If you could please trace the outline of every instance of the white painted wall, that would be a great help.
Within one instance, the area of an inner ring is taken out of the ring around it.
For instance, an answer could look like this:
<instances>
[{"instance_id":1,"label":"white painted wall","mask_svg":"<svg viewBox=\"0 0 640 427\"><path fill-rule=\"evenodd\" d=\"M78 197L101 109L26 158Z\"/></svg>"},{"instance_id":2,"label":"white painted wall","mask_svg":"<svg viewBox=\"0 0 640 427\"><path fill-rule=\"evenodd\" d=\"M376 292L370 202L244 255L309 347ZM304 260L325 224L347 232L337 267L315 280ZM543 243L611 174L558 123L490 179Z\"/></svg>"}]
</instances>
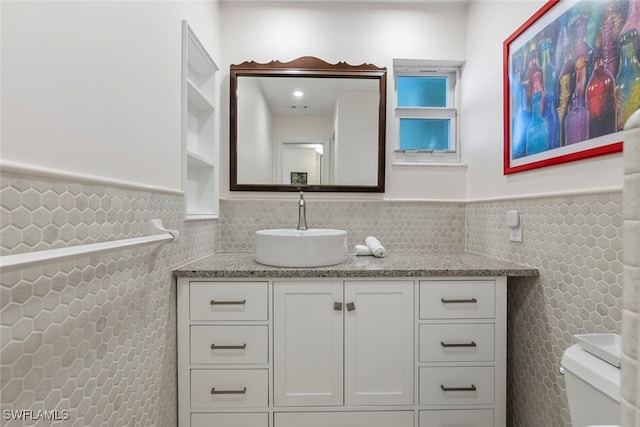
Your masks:
<instances>
[{"instance_id":1,"label":"white painted wall","mask_svg":"<svg viewBox=\"0 0 640 427\"><path fill-rule=\"evenodd\" d=\"M272 123L272 116L263 94L256 79L244 79L242 85L237 89L238 101L238 117L250 117L254 120L241 120L242 126L237 127L238 155L243 161L238 162L238 184L272 184L275 178L274 161L274 137Z\"/></svg>"},{"instance_id":2,"label":"white painted wall","mask_svg":"<svg viewBox=\"0 0 640 427\"><path fill-rule=\"evenodd\" d=\"M286 115L273 115L273 129L276 140L289 139L298 139L302 140L309 139L328 140L331 136L333 132L333 116L309 115L294 116Z\"/></svg>"},{"instance_id":3,"label":"white painted wall","mask_svg":"<svg viewBox=\"0 0 640 427\"><path fill-rule=\"evenodd\" d=\"M324 161L322 166L324 183L327 184L329 175L329 163L331 163L329 143L334 129L332 116L320 115L303 115L273 115L273 126L275 138L276 150L274 165L277 178L276 183L289 183L290 177L279 162L287 145L291 146L296 143L320 144L324 144ZM315 178L318 182L312 181L309 177L309 183L320 184L320 174Z\"/></svg>"},{"instance_id":4,"label":"white painted wall","mask_svg":"<svg viewBox=\"0 0 640 427\"><path fill-rule=\"evenodd\" d=\"M392 59L397 58L466 59L462 90L462 119L463 159L469 169L391 166L395 129L391 101L387 113L387 192L383 195L346 195L346 197L376 197L390 199L477 199L622 186L622 156L617 154L505 176L502 172L503 127L502 94L502 42L546 0L493 1L477 0L466 6L458 2L422 4L409 3L395 4L288 3L171 1L138 2L100 1L84 2L34 1L1 1L1 85L2 89L0 137L2 160L129 181L139 184L179 189L181 185L180 156L180 21L186 18L220 67L221 105L221 192L223 197L254 197L266 194L228 192L228 66L251 59L265 63L273 59L290 60L303 55L317 56L330 62L345 61L354 64L366 62L388 67L388 101L393 99Z\"/></svg>"},{"instance_id":5,"label":"white painted wall","mask_svg":"<svg viewBox=\"0 0 640 427\"><path fill-rule=\"evenodd\" d=\"M291 172L303 172L307 173L307 185L316 185L320 184L320 175L321 171L320 162L320 154L311 148L293 147L285 147L282 152L282 157L283 171L281 181L284 184L291 184Z\"/></svg>"},{"instance_id":6,"label":"white painted wall","mask_svg":"<svg viewBox=\"0 0 640 427\"><path fill-rule=\"evenodd\" d=\"M186 19L215 61L220 64L219 12L217 3L196 1L140 2L108 1L3 1L1 21L2 88L1 127L2 159L34 166L128 181L139 184L175 189L181 189L181 121L180 116L181 64L181 20Z\"/></svg>"},{"instance_id":7,"label":"white painted wall","mask_svg":"<svg viewBox=\"0 0 640 427\"><path fill-rule=\"evenodd\" d=\"M466 33L466 6L459 2L416 4L402 2L397 4L361 3L342 4L337 2L319 3L249 2L228 1L221 3L222 72L224 77L222 97L228 97L228 66L250 60L267 63L273 60L289 61L301 56L316 56L331 63L345 61L351 64L371 63L388 68L388 100L393 98L392 58L420 58L460 60L465 57ZM395 128L390 101L387 111L387 193L378 195L364 194L313 194L316 198L328 197L369 198L462 199L465 195L465 169L420 168L391 166ZM232 198L271 197L270 193L228 192L228 177L228 103L221 102L221 197Z\"/></svg>"},{"instance_id":8,"label":"white painted wall","mask_svg":"<svg viewBox=\"0 0 640 427\"><path fill-rule=\"evenodd\" d=\"M503 101L502 42L544 4L546 0L492 1L479 0L470 3L468 15L466 67L464 71L462 91L462 127L463 161L468 163L467 180L467 198L471 200L564 192L579 192L602 188L621 187L623 182L622 157L620 153L503 176ZM500 19L496 19L496 10L500 10Z\"/></svg>"},{"instance_id":9,"label":"white painted wall","mask_svg":"<svg viewBox=\"0 0 640 427\"><path fill-rule=\"evenodd\" d=\"M371 117L377 117L379 97L375 94L367 93L339 93L337 101L337 124L335 146L337 154L334 167L336 175L336 182L349 185L372 185L377 183L378 179L377 169L378 159L377 151L378 143L378 136L377 125L372 126Z\"/></svg>"}]
</instances>

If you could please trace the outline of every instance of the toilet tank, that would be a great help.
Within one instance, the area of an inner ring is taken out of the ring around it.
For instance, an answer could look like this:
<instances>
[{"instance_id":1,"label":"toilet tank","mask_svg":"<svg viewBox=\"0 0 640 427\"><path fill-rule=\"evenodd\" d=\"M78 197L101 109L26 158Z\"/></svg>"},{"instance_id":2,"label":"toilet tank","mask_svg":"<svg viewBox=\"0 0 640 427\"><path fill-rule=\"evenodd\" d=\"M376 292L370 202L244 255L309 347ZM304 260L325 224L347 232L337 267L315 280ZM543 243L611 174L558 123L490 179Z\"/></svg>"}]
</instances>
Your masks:
<instances>
[{"instance_id":1,"label":"toilet tank","mask_svg":"<svg viewBox=\"0 0 640 427\"><path fill-rule=\"evenodd\" d=\"M576 344L565 351L561 361L561 365L563 369L572 427L586 427L599 424L620 425L620 388L621 378L620 369L583 350L580 345Z\"/></svg>"}]
</instances>

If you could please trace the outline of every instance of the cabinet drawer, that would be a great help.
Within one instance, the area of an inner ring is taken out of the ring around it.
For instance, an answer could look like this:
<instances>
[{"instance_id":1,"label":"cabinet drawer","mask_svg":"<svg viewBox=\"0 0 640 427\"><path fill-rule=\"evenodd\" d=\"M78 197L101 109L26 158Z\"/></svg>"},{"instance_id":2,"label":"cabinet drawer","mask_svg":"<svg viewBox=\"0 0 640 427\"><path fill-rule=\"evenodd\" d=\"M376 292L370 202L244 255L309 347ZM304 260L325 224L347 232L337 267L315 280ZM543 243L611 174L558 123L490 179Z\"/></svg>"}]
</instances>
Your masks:
<instances>
[{"instance_id":1,"label":"cabinet drawer","mask_svg":"<svg viewBox=\"0 0 640 427\"><path fill-rule=\"evenodd\" d=\"M494 404L494 367L422 367L420 371L420 381L419 400L421 405Z\"/></svg>"},{"instance_id":2,"label":"cabinet drawer","mask_svg":"<svg viewBox=\"0 0 640 427\"><path fill-rule=\"evenodd\" d=\"M191 403L191 408L214 408L237 407L266 407L268 403L268 370L191 370L191 385L190 389Z\"/></svg>"},{"instance_id":3,"label":"cabinet drawer","mask_svg":"<svg viewBox=\"0 0 640 427\"><path fill-rule=\"evenodd\" d=\"M419 411L419 427L494 427L494 417L493 410L435 410L431 411Z\"/></svg>"},{"instance_id":4,"label":"cabinet drawer","mask_svg":"<svg viewBox=\"0 0 640 427\"><path fill-rule=\"evenodd\" d=\"M420 319L471 318L495 318L495 290L493 281L420 281Z\"/></svg>"},{"instance_id":5,"label":"cabinet drawer","mask_svg":"<svg viewBox=\"0 0 640 427\"><path fill-rule=\"evenodd\" d=\"M254 325L250 326L191 326L191 363L196 364L263 364L268 362L268 327L264 325Z\"/></svg>"},{"instance_id":6,"label":"cabinet drawer","mask_svg":"<svg viewBox=\"0 0 640 427\"><path fill-rule=\"evenodd\" d=\"M344 426L353 427L413 427L414 418L413 411L386 411L372 412L309 412L287 413L274 413L274 427L340 427Z\"/></svg>"},{"instance_id":7,"label":"cabinet drawer","mask_svg":"<svg viewBox=\"0 0 640 427\"><path fill-rule=\"evenodd\" d=\"M420 340L420 351L419 362L486 361L494 361L494 324L421 324L419 328Z\"/></svg>"},{"instance_id":8,"label":"cabinet drawer","mask_svg":"<svg viewBox=\"0 0 640 427\"><path fill-rule=\"evenodd\" d=\"M268 290L267 282L190 282L190 320L267 320L267 294Z\"/></svg>"},{"instance_id":9,"label":"cabinet drawer","mask_svg":"<svg viewBox=\"0 0 640 427\"><path fill-rule=\"evenodd\" d=\"M191 427L211 427L215 426L234 427L268 427L269 424L268 413L233 413L215 414L195 413L191 415Z\"/></svg>"}]
</instances>

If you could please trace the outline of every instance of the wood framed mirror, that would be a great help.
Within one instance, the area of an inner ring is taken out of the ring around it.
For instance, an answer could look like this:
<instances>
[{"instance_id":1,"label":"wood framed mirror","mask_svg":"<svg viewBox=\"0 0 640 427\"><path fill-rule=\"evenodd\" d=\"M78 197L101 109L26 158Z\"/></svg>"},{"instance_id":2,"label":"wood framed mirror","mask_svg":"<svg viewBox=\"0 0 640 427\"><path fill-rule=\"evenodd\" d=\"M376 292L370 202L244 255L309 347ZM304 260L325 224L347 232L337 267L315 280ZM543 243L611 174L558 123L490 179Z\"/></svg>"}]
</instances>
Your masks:
<instances>
[{"instance_id":1,"label":"wood framed mirror","mask_svg":"<svg viewBox=\"0 0 640 427\"><path fill-rule=\"evenodd\" d=\"M230 67L230 191L293 191L328 192L384 192L385 177L386 89L386 69L369 64L352 65L342 62L331 64L314 57L302 57L289 62L273 61L269 63L244 62Z\"/></svg>"}]
</instances>

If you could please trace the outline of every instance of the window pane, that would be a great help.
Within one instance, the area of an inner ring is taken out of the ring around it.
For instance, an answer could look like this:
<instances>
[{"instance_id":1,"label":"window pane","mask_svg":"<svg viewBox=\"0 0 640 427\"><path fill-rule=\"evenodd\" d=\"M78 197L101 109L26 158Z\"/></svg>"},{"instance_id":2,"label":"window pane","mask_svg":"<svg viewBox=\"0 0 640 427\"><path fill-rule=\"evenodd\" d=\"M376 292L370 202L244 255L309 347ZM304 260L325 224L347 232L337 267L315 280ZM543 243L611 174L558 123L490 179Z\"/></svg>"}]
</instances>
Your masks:
<instances>
[{"instance_id":1,"label":"window pane","mask_svg":"<svg viewBox=\"0 0 640 427\"><path fill-rule=\"evenodd\" d=\"M403 76L397 76L398 107L447 107L447 102L448 77L443 76L417 77Z\"/></svg>"},{"instance_id":2,"label":"window pane","mask_svg":"<svg viewBox=\"0 0 640 427\"><path fill-rule=\"evenodd\" d=\"M450 119L422 119L404 118L400 120L400 149L405 150L448 150L450 147Z\"/></svg>"}]
</instances>

